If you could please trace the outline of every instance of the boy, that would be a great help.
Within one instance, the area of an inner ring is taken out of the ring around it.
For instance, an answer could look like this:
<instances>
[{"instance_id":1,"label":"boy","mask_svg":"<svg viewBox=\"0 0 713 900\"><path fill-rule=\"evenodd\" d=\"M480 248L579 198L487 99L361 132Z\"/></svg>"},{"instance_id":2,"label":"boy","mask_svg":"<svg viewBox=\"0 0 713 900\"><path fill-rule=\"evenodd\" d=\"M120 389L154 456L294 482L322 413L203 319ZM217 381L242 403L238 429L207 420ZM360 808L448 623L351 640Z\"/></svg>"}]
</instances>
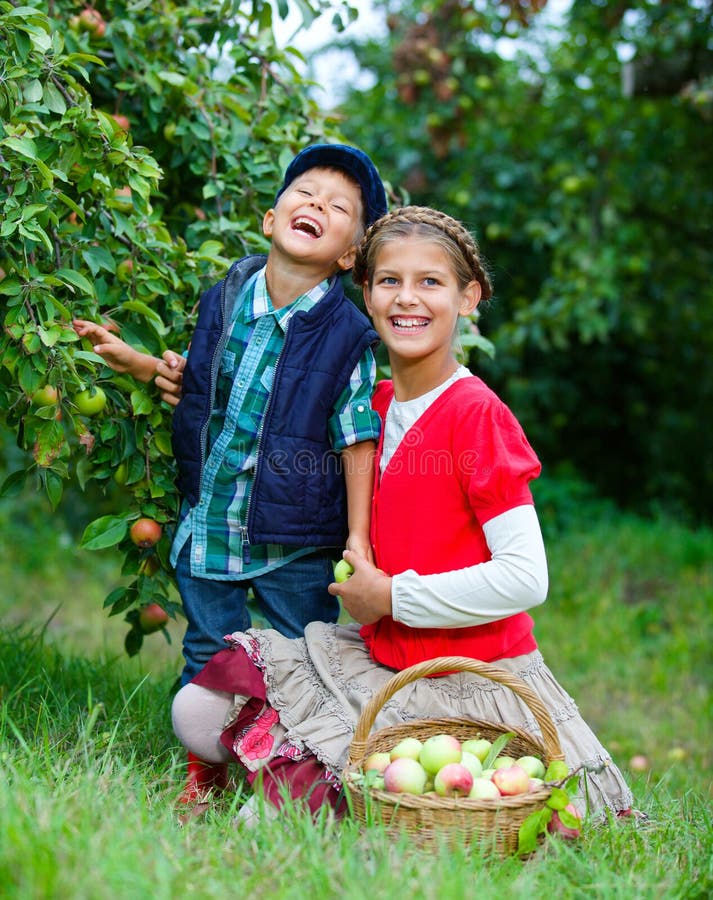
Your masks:
<instances>
[{"instance_id":1,"label":"boy","mask_svg":"<svg viewBox=\"0 0 713 900\"><path fill-rule=\"evenodd\" d=\"M165 353L172 366L133 349L100 326L78 319L74 324L78 335L88 338L109 366L146 381L161 372L169 376L158 383L168 401L176 404L172 435L182 506L170 556L188 622L183 648L185 663L181 681L185 685L217 650L224 649L223 635L251 626L246 604L249 587L270 624L287 636L300 636L310 620L337 621L339 607L326 588L333 579L331 557L344 545L369 559L369 513L373 475L372 460L380 423L370 404L375 377L373 348L378 339L365 316L345 297L340 275L350 269L363 230L387 211L386 194L376 168L363 151L344 145L318 144L301 151L288 166L273 208L264 215L262 232L272 240L268 256L249 256L233 264L225 278L203 294L187 360Z\"/></svg>"}]
</instances>

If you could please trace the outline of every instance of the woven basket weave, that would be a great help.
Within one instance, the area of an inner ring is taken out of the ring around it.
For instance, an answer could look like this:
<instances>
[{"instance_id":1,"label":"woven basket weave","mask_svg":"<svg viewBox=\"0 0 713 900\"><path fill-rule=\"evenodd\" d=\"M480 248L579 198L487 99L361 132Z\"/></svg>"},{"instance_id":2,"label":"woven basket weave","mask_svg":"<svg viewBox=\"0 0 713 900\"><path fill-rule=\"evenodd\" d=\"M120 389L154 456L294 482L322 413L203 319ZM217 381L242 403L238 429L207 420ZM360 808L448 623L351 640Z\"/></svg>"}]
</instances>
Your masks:
<instances>
[{"instance_id":1,"label":"woven basket weave","mask_svg":"<svg viewBox=\"0 0 713 900\"><path fill-rule=\"evenodd\" d=\"M439 657L410 667L395 674L366 705L357 724L343 776L344 789L354 816L364 825L374 821L383 823L389 833L396 835L405 831L418 846L427 847L443 841L447 844L476 842L502 858L517 851L519 827L531 813L545 806L552 790L546 785L531 793L485 800L390 793L376 788L368 788L352 779L372 753L391 750L402 738L415 737L422 741L434 734L448 733L463 741L473 738L484 738L493 741L506 732L514 733L503 753L516 758L525 755L535 755L542 759L546 767L551 761L564 759L554 725L546 709L538 697L520 678L501 668L466 657ZM529 707L542 732L542 741L520 729L497 723L459 718L420 719L370 732L380 708L401 688L421 677L455 671L470 672L507 686Z\"/></svg>"}]
</instances>

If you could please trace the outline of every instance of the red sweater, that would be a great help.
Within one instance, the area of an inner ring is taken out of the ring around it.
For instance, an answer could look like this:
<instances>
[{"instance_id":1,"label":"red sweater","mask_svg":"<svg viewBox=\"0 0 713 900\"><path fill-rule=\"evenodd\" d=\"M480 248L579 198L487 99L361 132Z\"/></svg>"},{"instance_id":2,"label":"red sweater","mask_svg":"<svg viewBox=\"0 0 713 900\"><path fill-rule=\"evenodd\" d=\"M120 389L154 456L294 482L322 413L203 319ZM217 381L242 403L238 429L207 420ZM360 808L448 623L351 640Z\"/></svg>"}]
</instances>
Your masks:
<instances>
[{"instance_id":1,"label":"red sweater","mask_svg":"<svg viewBox=\"0 0 713 900\"><path fill-rule=\"evenodd\" d=\"M391 576L410 569L424 575L468 567L491 559L482 527L488 520L512 508L533 502L528 483L540 474L540 464L514 415L478 377L461 378L441 394L405 435L382 475L378 475L383 433L377 459L377 475L372 507L371 537L377 565ZM524 612L491 623L461 628L414 628L394 621L389 615L361 629L361 634L374 660L397 670L441 655L462 655L487 662L528 653L536 648L531 617ZM383 421L393 396L392 382L384 381L378 384L372 403Z\"/></svg>"}]
</instances>

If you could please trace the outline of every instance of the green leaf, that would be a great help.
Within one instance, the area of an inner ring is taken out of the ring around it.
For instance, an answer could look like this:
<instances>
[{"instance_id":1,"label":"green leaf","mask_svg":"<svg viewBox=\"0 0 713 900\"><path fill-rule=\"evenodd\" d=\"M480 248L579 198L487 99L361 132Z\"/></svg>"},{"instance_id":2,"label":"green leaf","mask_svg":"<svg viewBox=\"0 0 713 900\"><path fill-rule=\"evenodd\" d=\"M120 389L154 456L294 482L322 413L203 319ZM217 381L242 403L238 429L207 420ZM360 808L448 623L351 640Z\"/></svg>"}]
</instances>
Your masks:
<instances>
[{"instance_id":1,"label":"green leaf","mask_svg":"<svg viewBox=\"0 0 713 900\"><path fill-rule=\"evenodd\" d=\"M109 548L121 542L125 537L128 531L128 523L126 518L108 515L91 522L85 529L80 542L81 547L92 550Z\"/></svg>"},{"instance_id":2,"label":"green leaf","mask_svg":"<svg viewBox=\"0 0 713 900\"><path fill-rule=\"evenodd\" d=\"M560 781L567 777L569 773L569 769L566 763L562 760L552 760L547 768L544 779L547 782Z\"/></svg>"},{"instance_id":3,"label":"green leaf","mask_svg":"<svg viewBox=\"0 0 713 900\"><path fill-rule=\"evenodd\" d=\"M105 599L103 605L105 609L112 607L117 601L125 596L128 590L126 587L118 587L109 593Z\"/></svg>"},{"instance_id":4,"label":"green leaf","mask_svg":"<svg viewBox=\"0 0 713 900\"><path fill-rule=\"evenodd\" d=\"M67 109L67 104L65 98L60 90L53 83L48 81L45 85L43 96L44 103L50 111L63 116Z\"/></svg>"},{"instance_id":5,"label":"green leaf","mask_svg":"<svg viewBox=\"0 0 713 900\"><path fill-rule=\"evenodd\" d=\"M547 806L555 810L563 810L571 801L569 794L564 790L557 787L553 787L552 792L547 801Z\"/></svg>"},{"instance_id":6,"label":"green leaf","mask_svg":"<svg viewBox=\"0 0 713 900\"><path fill-rule=\"evenodd\" d=\"M536 849L539 835L545 832L553 814L552 810L545 807L530 814L521 825L518 832L518 853L523 854L530 853Z\"/></svg>"},{"instance_id":7,"label":"green leaf","mask_svg":"<svg viewBox=\"0 0 713 900\"><path fill-rule=\"evenodd\" d=\"M498 737L493 743L482 765L483 769L491 768L494 761L499 755L500 757L502 751L507 744L515 735L513 732L506 732Z\"/></svg>"},{"instance_id":8,"label":"green leaf","mask_svg":"<svg viewBox=\"0 0 713 900\"><path fill-rule=\"evenodd\" d=\"M84 294L91 297L94 296L94 288L84 275L74 269L60 268L55 271L56 276L60 278L60 280L71 288L76 287Z\"/></svg>"},{"instance_id":9,"label":"green leaf","mask_svg":"<svg viewBox=\"0 0 713 900\"><path fill-rule=\"evenodd\" d=\"M94 276L102 269L111 273L116 273L116 263L112 254L102 247L90 247L82 251L82 255Z\"/></svg>"},{"instance_id":10,"label":"green leaf","mask_svg":"<svg viewBox=\"0 0 713 900\"><path fill-rule=\"evenodd\" d=\"M0 487L0 498L7 498L19 495L23 490L25 486L28 474L26 470L19 470L9 475L4 481Z\"/></svg>"},{"instance_id":11,"label":"green leaf","mask_svg":"<svg viewBox=\"0 0 713 900\"><path fill-rule=\"evenodd\" d=\"M124 642L125 650L128 656L132 657L138 654L143 644L143 634L139 628L134 628L132 627L127 634Z\"/></svg>"}]
</instances>

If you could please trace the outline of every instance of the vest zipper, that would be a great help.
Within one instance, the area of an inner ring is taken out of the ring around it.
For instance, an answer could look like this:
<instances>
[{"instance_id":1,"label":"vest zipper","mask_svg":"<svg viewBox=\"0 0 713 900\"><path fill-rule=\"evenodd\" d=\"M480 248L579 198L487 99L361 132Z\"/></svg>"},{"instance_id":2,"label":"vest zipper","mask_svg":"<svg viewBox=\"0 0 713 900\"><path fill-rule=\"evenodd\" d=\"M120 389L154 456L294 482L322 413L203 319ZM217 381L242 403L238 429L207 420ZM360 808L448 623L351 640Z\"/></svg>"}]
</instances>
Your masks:
<instances>
[{"instance_id":1,"label":"vest zipper","mask_svg":"<svg viewBox=\"0 0 713 900\"><path fill-rule=\"evenodd\" d=\"M221 335L215 347L211 361L210 405L207 418L201 429L200 436L200 474L198 488L198 496L200 500L201 483L206 460L207 437L210 425L210 421L214 404L214 397L216 388L218 367L215 362L220 358L227 342L226 319L226 288L227 274L221 285L221 308L222 318Z\"/></svg>"},{"instance_id":2,"label":"vest zipper","mask_svg":"<svg viewBox=\"0 0 713 900\"><path fill-rule=\"evenodd\" d=\"M245 523L240 529L242 544L243 561L247 564L250 560L250 543L248 525L250 518L253 497L256 485L261 460L260 451L264 428L276 389L279 376L279 365L289 339L290 332L289 324L285 337L285 339L275 362L275 373L272 386L256 438L256 447L255 451L256 459L255 475L248 496Z\"/></svg>"}]
</instances>

